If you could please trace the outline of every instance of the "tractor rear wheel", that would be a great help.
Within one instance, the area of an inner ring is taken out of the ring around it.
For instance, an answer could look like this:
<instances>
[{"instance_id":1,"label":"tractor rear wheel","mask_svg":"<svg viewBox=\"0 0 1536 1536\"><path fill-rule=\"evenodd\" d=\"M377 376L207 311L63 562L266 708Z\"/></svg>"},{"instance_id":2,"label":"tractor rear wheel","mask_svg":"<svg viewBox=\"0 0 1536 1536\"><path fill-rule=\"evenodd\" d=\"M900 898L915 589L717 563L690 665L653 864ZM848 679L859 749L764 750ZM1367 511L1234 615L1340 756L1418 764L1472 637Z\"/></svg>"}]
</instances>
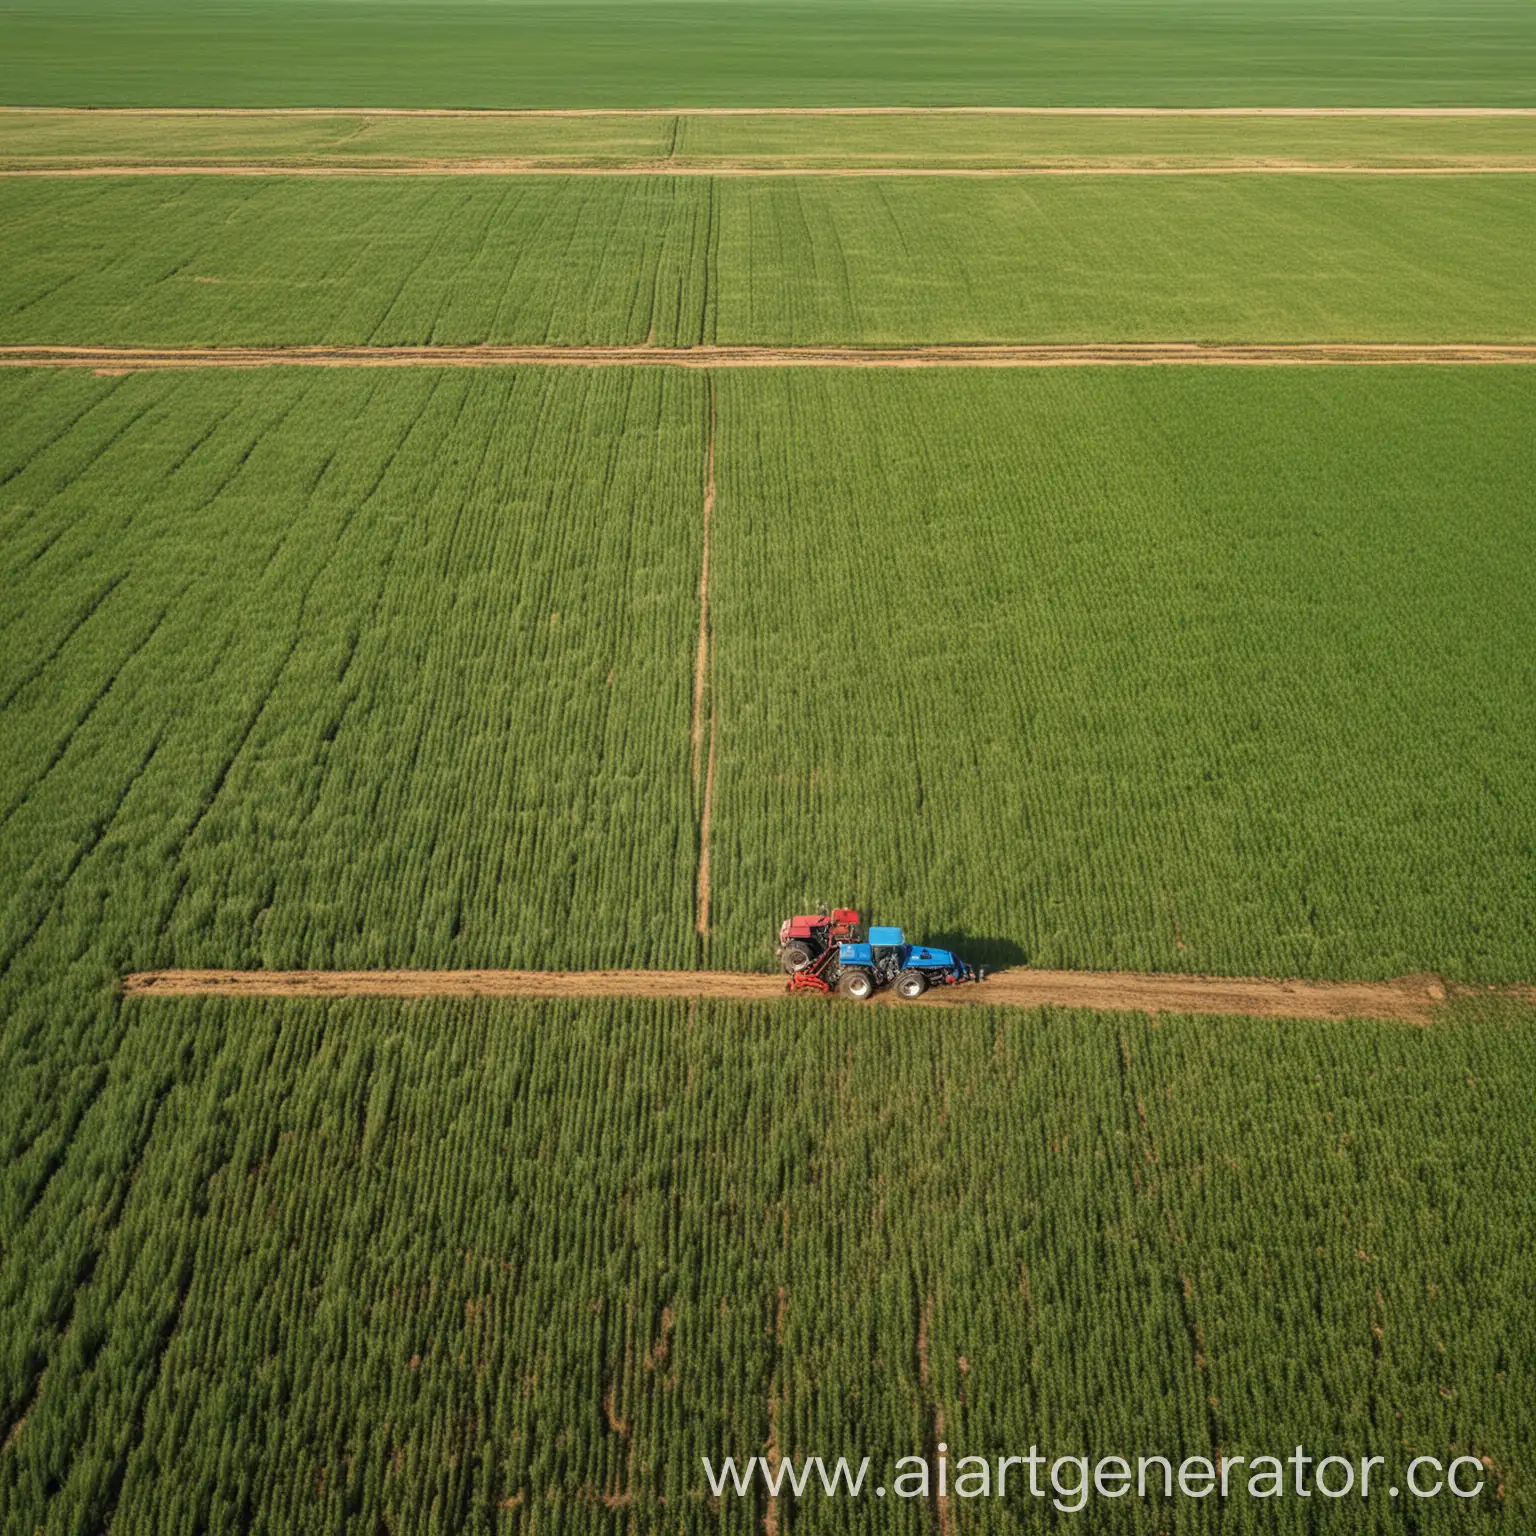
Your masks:
<instances>
[{"instance_id":1,"label":"tractor rear wheel","mask_svg":"<svg viewBox=\"0 0 1536 1536\"><path fill-rule=\"evenodd\" d=\"M873 978L868 971L861 969L846 969L841 974L838 981L838 991L844 996L854 1000L867 1000L874 990Z\"/></svg>"},{"instance_id":2,"label":"tractor rear wheel","mask_svg":"<svg viewBox=\"0 0 1536 1536\"><path fill-rule=\"evenodd\" d=\"M914 1000L920 998L928 988L927 978L919 971L907 970L900 973L896 982L896 989L900 997L907 1000Z\"/></svg>"},{"instance_id":3,"label":"tractor rear wheel","mask_svg":"<svg viewBox=\"0 0 1536 1536\"><path fill-rule=\"evenodd\" d=\"M781 949L779 958L782 969L787 973L793 974L807 968L814 958L808 946L802 943L795 942L787 945Z\"/></svg>"}]
</instances>

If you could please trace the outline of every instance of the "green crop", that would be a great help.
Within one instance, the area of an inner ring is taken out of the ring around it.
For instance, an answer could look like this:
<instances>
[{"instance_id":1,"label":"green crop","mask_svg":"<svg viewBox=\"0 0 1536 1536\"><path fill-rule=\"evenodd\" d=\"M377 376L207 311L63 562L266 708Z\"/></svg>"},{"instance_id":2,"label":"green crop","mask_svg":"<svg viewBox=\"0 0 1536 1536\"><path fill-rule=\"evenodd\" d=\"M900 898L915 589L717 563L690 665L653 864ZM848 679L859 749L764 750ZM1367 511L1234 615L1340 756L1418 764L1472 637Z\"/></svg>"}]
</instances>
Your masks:
<instances>
[{"instance_id":1,"label":"green crop","mask_svg":"<svg viewBox=\"0 0 1536 1536\"><path fill-rule=\"evenodd\" d=\"M1536 1343L1521 1230L1536 1165L1527 1128L1536 1072L1526 1022L1496 1013L1419 1029L974 1009L935 1016L805 1005L251 1003L106 1003L78 1048L108 1052L109 1062L56 1102L62 1127L8 1160L0 1219L5 1251L3 1423L29 1416L0 1459L0 1515L24 1528L491 1529L760 1531L760 1499L709 1508L700 1458L826 1452L892 1461L938 1438L972 1453L1253 1454L1302 1442L1315 1454L1487 1456L1489 1489L1472 1509L1419 1503L1415 1528L1430 1534L1529 1519L1536 1434L1524 1365ZM1233 1500L1220 1530L1394 1531L1397 1508L1314 1498L1269 1511ZM1094 1531L1217 1530L1208 1506L1098 1502ZM796 1512L818 1530L869 1530L869 1500L806 1503ZM1016 1498L950 1512L967 1526L1006 1531L1039 1514ZM893 1501L880 1529L933 1530L931 1508ZM13 1025L0 1035L8 1102L29 1049Z\"/></svg>"},{"instance_id":2,"label":"green crop","mask_svg":"<svg viewBox=\"0 0 1536 1536\"><path fill-rule=\"evenodd\" d=\"M919 178L818 181L788 178L721 182L717 339L745 343L1069 341L1116 340L1394 340L1531 338L1536 332L1526 295L1536 286L1536 255L1527 236L1536 215L1536 179L1524 177L1403 181L1385 177L1217 177L943 181Z\"/></svg>"},{"instance_id":3,"label":"green crop","mask_svg":"<svg viewBox=\"0 0 1536 1536\"><path fill-rule=\"evenodd\" d=\"M1126 369L996 373L752 371L721 378L712 590L717 763L714 870L717 963L770 963L768 916L815 896L868 908L983 961L1237 974L1381 977L1424 970L1490 981L1536 977L1536 791L1529 750L1536 737L1536 601L1524 576L1536 560L1530 502L1536 374L1518 370Z\"/></svg>"},{"instance_id":4,"label":"green crop","mask_svg":"<svg viewBox=\"0 0 1536 1536\"><path fill-rule=\"evenodd\" d=\"M1355 0L1345 9L1332 0L1015 0L823 0L603 1L477 0L271 0L241 5L194 0L12 0L0 17L0 101L16 104L455 107L908 104L1268 105L1529 105L1536 68L1536 32L1525 0Z\"/></svg>"},{"instance_id":5,"label":"green crop","mask_svg":"<svg viewBox=\"0 0 1536 1536\"><path fill-rule=\"evenodd\" d=\"M712 964L760 967L777 919L811 899L851 900L982 960L1245 974L1376 977L1422 970L1493 982L1536 978L1530 919L1536 818L1525 754L1533 733L1527 420L1536 374L1486 369L726 372L714 383L717 481L706 714L715 720ZM691 965L699 805L690 738L709 382L670 370L530 370L0 376L10 420L0 499L7 563L0 677L9 752L0 771L8 894L0 955L94 953L103 900L128 896L105 966Z\"/></svg>"},{"instance_id":6,"label":"green crop","mask_svg":"<svg viewBox=\"0 0 1536 1536\"><path fill-rule=\"evenodd\" d=\"M709 185L650 177L622 181L549 178L419 179L398 183L237 180L9 185L0 195L6 231L0 307L11 316L0 332L6 340L222 343L237 341L416 343L497 340L559 344L602 342L685 344L698 340L708 314Z\"/></svg>"},{"instance_id":7,"label":"green crop","mask_svg":"<svg viewBox=\"0 0 1536 1536\"><path fill-rule=\"evenodd\" d=\"M1530 1516L1532 1314L1522 1233L1533 1168L1529 1009L1456 999L1430 1027L800 1005L176 1002L120 995L119 976L148 966L689 966L701 959L693 902L700 810L690 739L707 441L715 434L707 710L715 739L713 965L765 964L776 919L820 896L848 897L977 958L1368 975L1422 965L1462 977L1531 979L1531 720L1528 370L1486 368L876 373L544 369L0 374L0 869L0 1524L25 1529L762 1530L762 1499L710 1508L703 1456L912 1455L942 1438L975 1454L1288 1452L1487 1457L1488 1490L1477 1506L1417 1505L1425 1536ZM1280 1529L1388 1533L1394 1509L1295 1502ZM775 1510L782 1526L869 1530L868 1501ZM1179 1536L1217 1528L1212 1506L1153 1506ZM976 1530L1017 1528L1014 1502L950 1512ZM1144 1531L1146 1506L1101 1505L1094 1530ZM931 1507L894 1503L879 1529L931 1530ZM1274 1529L1234 1504L1221 1530Z\"/></svg>"},{"instance_id":8,"label":"green crop","mask_svg":"<svg viewBox=\"0 0 1536 1536\"><path fill-rule=\"evenodd\" d=\"M1534 178L1228 177L941 181L549 176L401 180L175 179L0 182L0 342L61 344L553 343L693 345L702 342L772 344L1060 341L1529 340L1536 336L1527 295L1536 287Z\"/></svg>"},{"instance_id":9,"label":"green crop","mask_svg":"<svg viewBox=\"0 0 1536 1536\"><path fill-rule=\"evenodd\" d=\"M0 767L0 847L7 873L0 966L26 951L43 972L87 951L115 969L174 963L284 966L689 964L694 956L691 887L698 850L689 739L705 382L676 372L191 375L117 380L9 375L0 380L10 412L0 503L5 559L0 678L8 750Z\"/></svg>"},{"instance_id":10,"label":"green crop","mask_svg":"<svg viewBox=\"0 0 1536 1536\"><path fill-rule=\"evenodd\" d=\"M1478 1502L1252 1504L1099 1502L1081 1530L1432 1536L1536 1524L1530 1192L1536 1176L1532 1008L1472 984L1536 981L1535 370L1506 368L792 372L562 368L0 373L0 1530L80 1532L997 1533L1074 1524L1028 1504L709 1501L702 1457L1024 1453L1477 1457L1488 1475ZM0 344L825 344L1018 341L1534 341L1531 177L783 178L656 176L0 179ZM350 119L338 107L826 102L1529 103L1536 35L1526 0L1150 0L760 3L24 0L0 13L0 102L319 104L296 118L0 118L0 163L451 158L992 164L1105 156L1529 161L1529 120L792 118ZM1351 978L1434 970L1453 984L1430 1027L925 1007L715 1003L175 1000L121 991L123 974L149 968L769 968L777 921L821 899L847 901L977 961Z\"/></svg>"}]
</instances>

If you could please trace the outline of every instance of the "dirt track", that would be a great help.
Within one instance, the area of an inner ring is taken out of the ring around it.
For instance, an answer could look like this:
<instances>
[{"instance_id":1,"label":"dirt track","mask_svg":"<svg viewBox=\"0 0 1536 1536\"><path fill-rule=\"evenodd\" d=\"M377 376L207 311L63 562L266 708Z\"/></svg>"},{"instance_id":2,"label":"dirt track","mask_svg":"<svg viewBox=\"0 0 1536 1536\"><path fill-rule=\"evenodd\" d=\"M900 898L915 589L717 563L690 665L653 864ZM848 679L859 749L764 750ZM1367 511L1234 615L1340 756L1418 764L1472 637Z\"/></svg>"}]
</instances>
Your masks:
<instances>
[{"instance_id":1,"label":"dirt track","mask_svg":"<svg viewBox=\"0 0 1536 1536\"><path fill-rule=\"evenodd\" d=\"M0 114L96 117L265 118L321 118L343 116L390 118L568 118L742 117L930 116L935 115L1005 116L1229 118L1236 117L1516 118L1536 116L1536 107L1204 107L1014 106L910 106L559 108L517 108L263 107L57 107L0 105Z\"/></svg>"},{"instance_id":2,"label":"dirt track","mask_svg":"<svg viewBox=\"0 0 1536 1536\"><path fill-rule=\"evenodd\" d=\"M687 348L644 346L583 347L503 346L166 347L162 348L30 346L0 346L0 366L91 368L105 373L184 368L295 366L340 367L477 367L523 365L731 367L826 367L859 368L1231 365L1237 366L1442 364L1536 364L1536 343L1350 343L1210 344L1169 342L1038 345L936 345L880 348L834 347L703 346Z\"/></svg>"},{"instance_id":3,"label":"dirt track","mask_svg":"<svg viewBox=\"0 0 1536 1536\"><path fill-rule=\"evenodd\" d=\"M274 178L376 178L497 176L567 177L876 178L946 178L979 179L1101 176L1116 177L1264 176L1271 175L1405 177L1445 177L1536 174L1536 161L1395 166L1285 161L1229 161L1206 163L1149 165L1130 161L1094 161L1089 163L974 167L866 164L855 166L767 166L732 163L649 161L600 166L551 164L544 161L509 159L415 161L390 165L359 163L321 164L121 164L0 169L0 179L140 178L163 177Z\"/></svg>"},{"instance_id":4,"label":"dirt track","mask_svg":"<svg viewBox=\"0 0 1536 1536\"><path fill-rule=\"evenodd\" d=\"M1376 1019L1425 1024L1448 995L1443 984L1434 977L1413 977L1378 983L1290 981L1040 970L1013 967L979 985L931 994L933 1004L1056 1005L1119 1011L1214 1013L1332 1020ZM122 983L125 994L166 996L349 997L694 998L767 1001L785 995L781 976L722 972L614 971L568 972L488 971L256 972L173 970L128 975Z\"/></svg>"},{"instance_id":5,"label":"dirt track","mask_svg":"<svg viewBox=\"0 0 1536 1536\"><path fill-rule=\"evenodd\" d=\"M705 482L702 511L700 576L698 585L699 631L694 671L691 729L692 783L699 785L704 729L704 712L709 674L711 632L709 602L710 540L711 522L716 495L715 471L716 411L715 391L711 381L709 396L709 418L705 460ZM711 873L710 847L715 766L716 727L711 709L707 761L704 769L699 825L699 846L696 879L696 932L704 939L710 934Z\"/></svg>"}]
</instances>

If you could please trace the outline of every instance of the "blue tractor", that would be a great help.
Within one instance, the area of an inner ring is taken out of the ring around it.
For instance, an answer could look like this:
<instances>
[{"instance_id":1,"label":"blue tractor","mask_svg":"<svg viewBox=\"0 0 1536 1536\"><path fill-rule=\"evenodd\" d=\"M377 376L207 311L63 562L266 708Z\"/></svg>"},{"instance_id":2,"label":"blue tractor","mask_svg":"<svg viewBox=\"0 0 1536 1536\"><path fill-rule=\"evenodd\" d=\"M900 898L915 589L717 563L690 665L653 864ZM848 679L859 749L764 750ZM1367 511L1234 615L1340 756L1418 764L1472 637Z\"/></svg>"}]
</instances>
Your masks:
<instances>
[{"instance_id":1,"label":"blue tractor","mask_svg":"<svg viewBox=\"0 0 1536 1536\"><path fill-rule=\"evenodd\" d=\"M823 910L817 917L787 919L780 931L780 962L789 975L787 991L835 991L853 1000L865 1000L889 983L902 999L917 1000L932 987L982 981L986 972L969 966L950 951L936 947L908 944L900 927L870 926L865 939L858 938L858 913L842 909L829 915Z\"/></svg>"},{"instance_id":2,"label":"blue tractor","mask_svg":"<svg viewBox=\"0 0 1536 1536\"><path fill-rule=\"evenodd\" d=\"M983 980L984 971L969 966L950 951L933 947L908 944L901 928L871 926L865 943L843 943L839 945L837 992L854 1000L866 1000L881 986L890 983L900 997L911 1001L920 998L931 987Z\"/></svg>"}]
</instances>

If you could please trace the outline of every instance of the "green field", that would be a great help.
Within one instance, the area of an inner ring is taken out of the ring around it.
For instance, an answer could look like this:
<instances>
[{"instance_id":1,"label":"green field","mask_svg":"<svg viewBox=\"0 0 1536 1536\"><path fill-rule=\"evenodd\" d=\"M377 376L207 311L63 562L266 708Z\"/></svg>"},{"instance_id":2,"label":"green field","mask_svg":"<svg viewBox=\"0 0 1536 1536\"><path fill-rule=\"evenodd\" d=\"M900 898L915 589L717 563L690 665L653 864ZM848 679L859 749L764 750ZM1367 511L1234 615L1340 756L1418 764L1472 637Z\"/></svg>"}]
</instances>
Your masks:
<instances>
[{"instance_id":1,"label":"green field","mask_svg":"<svg viewBox=\"0 0 1536 1536\"><path fill-rule=\"evenodd\" d=\"M713 966L766 968L775 913L832 888L928 931L958 931L991 962L1245 974L1380 977L1421 970L1486 983L1536 979L1532 681L1531 374L1530 370L1082 370L994 373L724 372L534 370L0 376L11 427L0 495L5 560L3 850L12 877L0 956L32 948L57 967L92 924L110 934L105 973L162 966L686 966L696 962L692 898L698 842L690 734L705 443L716 398L709 714L716 718ZM120 931L101 916L107 892L131 892Z\"/></svg>"},{"instance_id":2,"label":"green field","mask_svg":"<svg viewBox=\"0 0 1536 1536\"><path fill-rule=\"evenodd\" d=\"M7 1032L4 1252L28 1255L26 1271L7 1266L5 1401L27 1400L47 1367L24 1431L0 1458L0 1508L13 1528L374 1530L761 1531L763 1500L707 1505L702 1456L870 1452L882 1471L944 1427L952 1445L1075 1453L1085 1448L1369 1449L1398 1473L1410 1455L1449 1448L1490 1458L1489 1488L1472 1505L1415 1504L1415 1531L1520 1530L1531 1517L1532 1348L1523 1229L1536 1162L1523 1124L1536 1086L1528 1022L1494 1012L1431 1030L975 1010L933 1029L891 1029L888 1010L662 1005L147 1004L104 1006L90 1042L106 1059L56 1100L39 1134L15 1028ZM1093 1501L1093 1531L1401 1532L1393 1505L1312 1498L1278 1505ZM962 1531L1072 1526L1014 1497L955 1509ZM787 1511L818 1530L869 1530L868 1496ZM888 1499L880 1530L933 1531L932 1505Z\"/></svg>"},{"instance_id":3,"label":"green field","mask_svg":"<svg viewBox=\"0 0 1536 1536\"><path fill-rule=\"evenodd\" d=\"M88 334L98 341L267 342L510 340L571 344L599 342L695 343L713 322L709 281L710 191L707 183L674 184L663 178L504 181L492 178L378 184L281 181L13 183L1 193L8 256L0 280L6 340L41 340Z\"/></svg>"},{"instance_id":4,"label":"green field","mask_svg":"<svg viewBox=\"0 0 1536 1536\"><path fill-rule=\"evenodd\" d=\"M688 0L470 3L382 3L378 0L217 0L75 0L55 6L11 0L0 14L0 101L22 105L518 107L895 104L1280 105L1531 105L1536 67L1536 18L1524 0L1357 0L1345 10L1327 0L1047 0L951 0L943 5L900 0L735 0L727 8Z\"/></svg>"},{"instance_id":5,"label":"green field","mask_svg":"<svg viewBox=\"0 0 1536 1536\"><path fill-rule=\"evenodd\" d=\"M1099 179L1022 182L757 181L722 184L717 255L717 339L747 342L1094 340L1522 339L1536 336L1536 319L1524 297L1536 283L1536 247L1527 237L1536 215L1536 184L1527 178L1430 181L1286 178Z\"/></svg>"},{"instance_id":6,"label":"green field","mask_svg":"<svg viewBox=\"0 0 1536 1536\"><path fill-rule=\"evenodd\" d=\"M0 168L271 165L384 167L453 162L514 161L543 166L830 167L972 168L1117 164L1148 166L1303 164L1416 167L1499 166L1536 167L1536 116L1153 117L986 115L959 112L861 116L660 114L652 116L517 116L112 114L42 110L0 114Z\"/></svg>"},{"instance_id":7,"label":"green field","mask_svg":"<svg viewBox=\"0 0 1536 1536\"><path fill-rule=\"evenodd\" d=\"M1536 1050L1536 368L1515 366L1014 368L228 367L125 374L0 367L0 1533L218 1532L989 1536L1034 1529L1148 1536L1473 1536L1536 1526L1536 1314L1530 1280ZM376 116L287 116L0 113L0 170L348 164L407 176L0 176L0 346L883 345L984 342L1536 342L1536 117ZM1526 0L734 1L0 0L0 104L665 107L909 103L1532 106L1536 17ZM839 900L987 965L1365 981L1418 972L1447 986L1426 1025L904 1004L185 998L122 991L145 968L771 970L782 916ZM711 1497L702 1458L871 1457L871 1484L944 1441L953 1455L1379 1456L1394 1487L1415 1455L1474 1458L1477 1498L1091 1499L1081 1515L1035 1500ZM939 177L922 170L1112 165L1240 174ZM1300 165L1462 169L1433 177L1296 173ZM752 175L882 165L918 175ZM483 175L420 174L434 161L478 160Z\"/></svg>"},{"instance_id":8,"label":"green field","mask_svg":"<svg viewBox=\"0 0 1536 1536\"><path fill-rule=\"evenodd\" d=\"M351 966L399 964L686 965L695 959L691 889L698 850L689 743L705 381L676 373L537 371L360 376L342 373L109 380L3 377L8 452L0 498L5 555L1 689L9 750L0 779L0 852L8 874L0 959L41 978L66 972L82 939L98 976L153 963Z\"/></svg>"},{"instance_id":9,"label":"green field","mask_svg":"<svg viewBox=\"0 0 1536 1536\"><path fill-rule=\"evenodd\" d=\"M374 180L132 178L0 183L0 341L13 344L584 343L852 343L1161 340L1535 340L1536 181L1526 176L1408 179L1333 176L951 180L554 177Z\"/></svg>"},{"instance_id":10,"label":"green field","mask_svg":"<svg viewBox=\"0 0 1536 1536\"><path fill-rule=\"evenodd\" d=\"M123 1000L116 977L146 966L768 965L774 919L826 886L994 961L1375 975L1420 965L1466 980L1533 976L1528 371L1482 370L1090 370L997 374L519 370L0 376L6 760L0 858L10 883L0 950L0 1315L0 1519L19 1528L762 1529L763 1497L711 1508L701 1457L870 1453L880 1469L945 1435L966 1449L1263 1454L1301 1442L1350 1454L1486 1456L1489 1487L1473 1505L1419 1504L1413 1530L1455 1533L1530 1513L1532 1313L1522 1295L1531 1010L1461 996L1428 1029L992 1010L907 1014L826 1005L237 1003ZM713 938L692 933L699 804L688 731L706 443L715 431L709 714L715 725ZM1159 1530L1402 1531L1389 1505L1299 1505L1268 1521L1248 1506L1158 1505ZM964 1530L1010 1530L1030 1511L978 1502L953 1515ZM816 1529L865 1530L867 1503L813 1504ZM1094 1530L1145 1532L1144 1510L1096 1503ZM893 1502L890 1526L933 1531L932 1505Z\"/></svg>"},{"instance_id":11,"label":"green field","mask_svg":"<svg viewBox=\"0 0 1536 1536\"><path fill-rule=\"evenodd\" d=\"M1526 370L1163 370L748 373L722 378L713 567L719 743L714 870L721 960L770 959L756 906L785 907L803 890L852 890L858 901L1007 963L1199 973L1384 977L1418 971L1503 982L1536 972L1536 810L1530 743L1536 739L1535 604L1523 575L1536 559L1530 508L1536 375Z\"/></svg>"}]
</instances>

